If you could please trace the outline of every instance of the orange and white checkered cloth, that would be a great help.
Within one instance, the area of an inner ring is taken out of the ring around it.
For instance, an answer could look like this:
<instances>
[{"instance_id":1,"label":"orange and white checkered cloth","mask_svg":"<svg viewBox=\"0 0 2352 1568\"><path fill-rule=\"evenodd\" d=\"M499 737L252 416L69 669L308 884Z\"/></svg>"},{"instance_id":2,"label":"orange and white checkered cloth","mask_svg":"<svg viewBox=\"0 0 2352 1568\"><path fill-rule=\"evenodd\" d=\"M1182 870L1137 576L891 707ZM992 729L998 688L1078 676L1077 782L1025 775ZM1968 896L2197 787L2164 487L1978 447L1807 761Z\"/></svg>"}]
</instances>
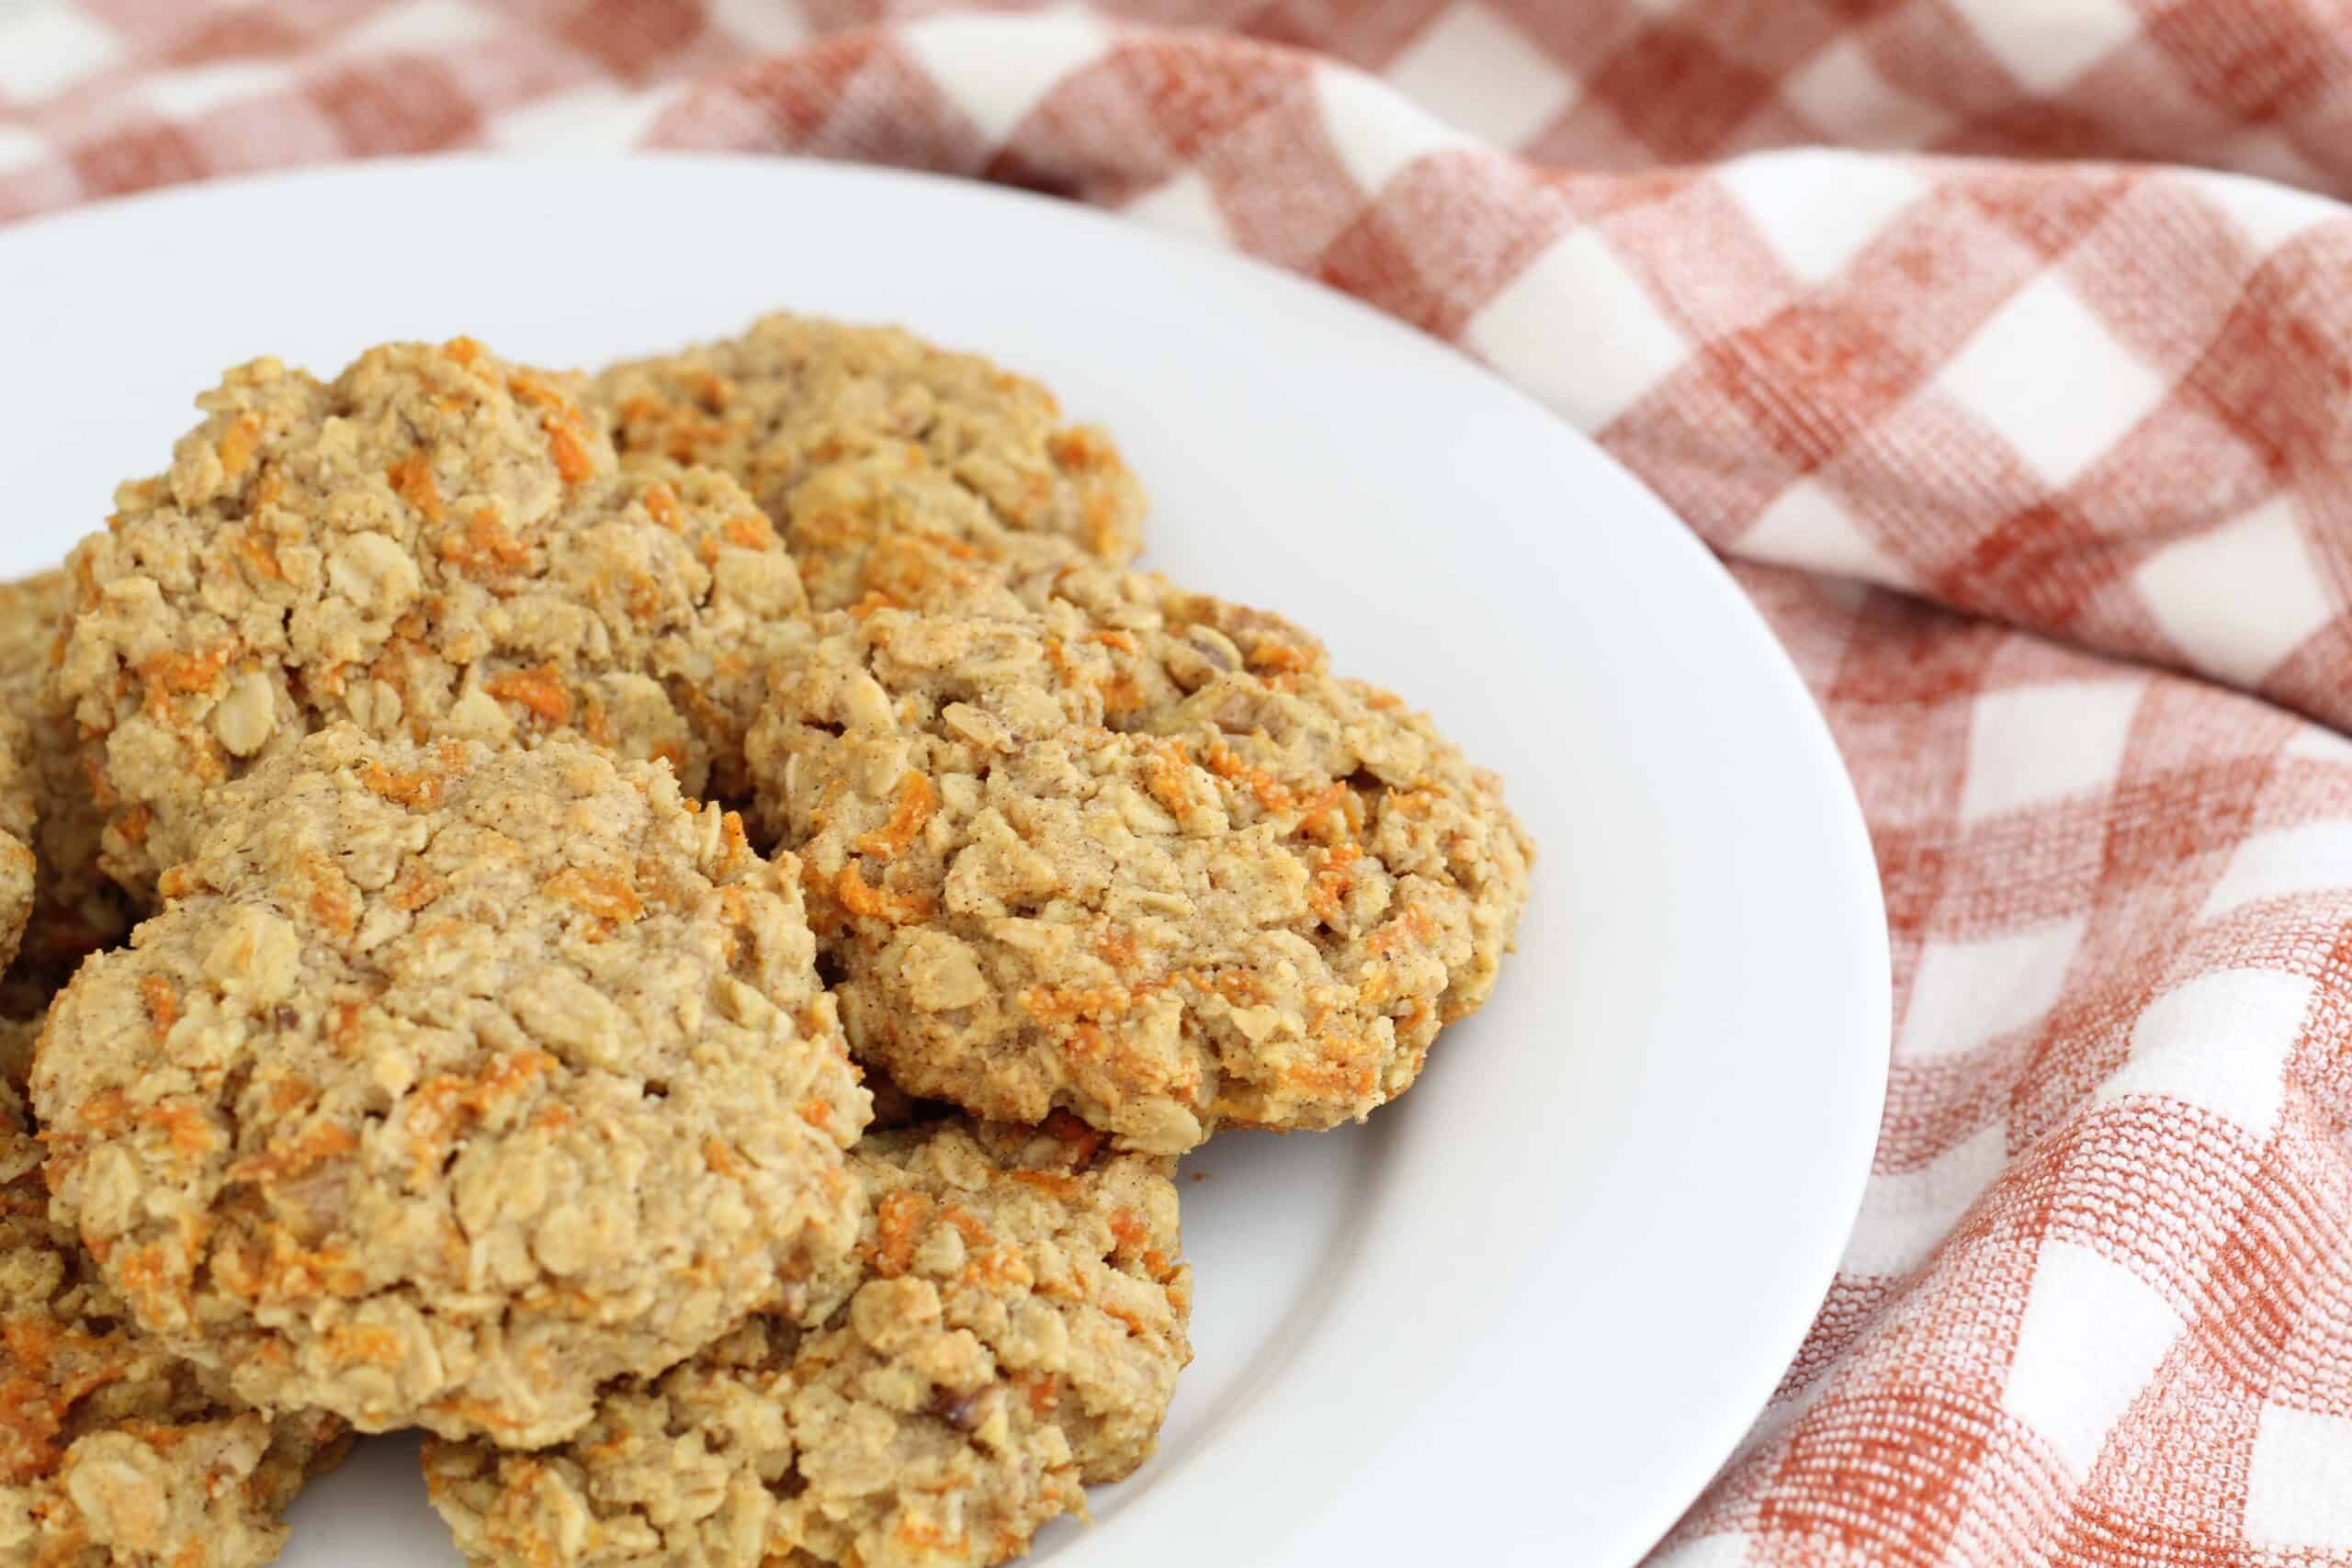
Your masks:
<instances>
[{"instance_id":1,"label":"orange and white checkered cloth","mask_svg":"<svg viewBox=\"0 0 2352 1568\"><path fill-rule=\"evenodd\" d=\"M1147 0L1010 17L868 0L317 0L295 8L191 0L0 0L0 219L223 172L435 148L745 147L914 164L1055 191L1244 249L1358 294L1482 357L1601 441L1731 561L1805 672L1858 779L1887 891L1899 990L1890 1100L1861 1224L1808 1342L1751 1438L1656 1559L1668 1565L2352 1565L2352 211L2328 196L2352 194L2352 14L2340 0Z\"/></svg>"}]
</instances>

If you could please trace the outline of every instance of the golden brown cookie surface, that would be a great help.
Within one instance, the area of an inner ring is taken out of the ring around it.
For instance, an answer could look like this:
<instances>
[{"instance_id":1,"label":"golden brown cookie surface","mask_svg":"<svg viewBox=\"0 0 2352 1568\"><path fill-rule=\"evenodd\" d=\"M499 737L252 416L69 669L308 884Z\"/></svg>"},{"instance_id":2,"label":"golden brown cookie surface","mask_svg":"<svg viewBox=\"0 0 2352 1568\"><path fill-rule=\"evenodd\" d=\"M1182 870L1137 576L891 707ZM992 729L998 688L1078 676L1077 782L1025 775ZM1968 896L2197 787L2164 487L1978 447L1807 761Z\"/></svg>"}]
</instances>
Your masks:
<instances>
[{"instance_id":1,"label":"golden brown cookie surface","mask_svg":"<svg viewBox=\"0 0 2352 1568\"><path fill-rule=\"evenodd\" d=\"M842 1156L868 1115L813 962L795 869L754 856L733 817L684 803L665 765L619 762L580 741L557 738L530 751L447 740L418 748L337 728L312 736L218 796L202 853L164 877L167 903L124 950L93 958L58 1000L32 1072L60 1205L145 1326L264 1408L327 1407L369 1431L411 1424L518 1445L555 1441L586 1419L603 1381L661 1371L763 1305L803 1311L814 1280L854 1245L861 1200Z\"/></svg>"},{"instance_id":2,"label":"golden brown cookie surface","mask_svg":"<svg viewBox=\"0 0 2352 1568\"><path fill-rule=\"evenodd\" d=\"M914 584L1010 562L1025 568L1081 558L1124 565L1141 547L1142 490L1102 432L1065 424L1051 392L978 356L943 350L901 331L780 314L762 319L741 336L662 357L616 366L600 376L591 396L614 412L616 441L624 454L711 465L739 479L786 534L819 608L843 607L870 594L916 604Z\"/></svg>"},{"instance_id":3,"label":"golden brown cookie surface","mask_svg":"<svg viewBox=\"0 0 2352 1568\"><path fill-rule=\"evenodd\" d=\"M1189 1350L1190 1272L1179 1260L1178 1201L1166 1160L1103 1153L1099 1136L1071 1125L1069 1137L956 1121L870 1138L852 1155L870 1193L870 1220L845 1306L813 1334L765 1317L659 1380L611 1391L593 1425L564 1447L535 1454L500 1453L483 1445L430 1444L425 1462L435 1501L481 1568L756 1568L764 1562L929 1568L1000 1563L1023 1551L1041 1525L1083 1508L1083 1485L1123 1479L1149 1455Z\"/></svg>"},{"instance_id":4,"label":"golden brown cookie surface","mask_svg":"<svg viewBox=\"0 0 2352 1568\"><path fill-rule=\"evenodd\" d=\"M128 1311L97 1279L72 1236L50 1224L37 1145L14 1091L0 1080L0 1562L41 1564L43 1568L256 1568L276 1559L285 1538L283 1514L306 1479L339 1460L348 1439L341 1423L317 1413L270 1419L232 1403L214 1378L174 1358L132 1325Z\"/></svg>"},{"instance_id":5,"label":"golden brown cookie surface","mask_svg":"<svg viewBox=\"0 0 2352 1568\"><path fill-rule=\"evenodd\" d=\"M1000 1121L1032 1122L1066 1109L1141 1151L1182 1152L1222 1122L1307 1130L1361 1117L1410 1086L1438 1030L1485 1001L1525 899L1532 846L1501 801L1500 786L1388 694L1330 675L1321 647L1286 622L1127 573L1064 573L1031 609L924 614L879 608L824 616L810 645L780 662L750 750L767 825L804 861L820 941L844 977L836 990L854 1048L906 1089Z\"/></svg>"},{"instance_id":6,"label":"golden brown cookie surface","mask_svg":"<svg viewBox=\"0 0 2352 1568\"><path fill-rule=\"evenodd\" d=\"M797 573L763 515L724 477L656 465L626 475L573 378L508 365L463 339L440 347L400 344L370 351L329 384L266 359L240 367L198 402L208 418L179 443L167 473L120 488L109 527L80 546L73 560L78 612L55 681L85 734L84 753L107 794L107 868L136 892L195 849L202 795L330 723L349 722L376 736L515 742L575 732L632 757L669 757L691 793L730 787L765 638L789 627L805 604Z\"/></svg>"}]
</instances>

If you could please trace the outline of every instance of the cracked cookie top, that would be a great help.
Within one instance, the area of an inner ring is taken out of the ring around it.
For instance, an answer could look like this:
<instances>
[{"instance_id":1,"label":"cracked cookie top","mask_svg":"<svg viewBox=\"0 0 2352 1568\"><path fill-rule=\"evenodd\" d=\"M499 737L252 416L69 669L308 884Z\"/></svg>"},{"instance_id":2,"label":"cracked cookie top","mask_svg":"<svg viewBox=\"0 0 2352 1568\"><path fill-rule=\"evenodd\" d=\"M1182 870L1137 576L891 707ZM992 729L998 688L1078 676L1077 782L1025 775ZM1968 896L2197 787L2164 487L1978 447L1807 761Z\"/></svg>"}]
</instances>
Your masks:
<instances>
[{"instance_id":1,"label":"cracked cookie top","mask_svg":"<svg viewBox=\"0 0 2352 1568\"><path fill-rule=\"evenodd\" d=\"M1361 1117L1411 1085L1438 1031L1485 1001L1526 898L1532 844L1502 802L1500 785L1392 695L1330 673L1321 646L1288 622L1130 573L1061 573L1023 605L935 614L875 607L821 617L815 638L780 661L749 749L760 810L805 866L820 942L842 976L836 991L854 1048L908 1089L999 1121L1031 1122L1065 1109L1140 1151L1182 1152L1225 1123L1306 1130Z\"/></svg>"},{"instance_id":2,"label":"cracked cookie top","mask_svg":"<svg viewBox=\"0 0 2352 1568\"><path fill-rule=\"evenodd\" d=\"M218 795L201 853L163 878L164 906L124 949L91 959L57 1001L32 1070L59 1206L143 1325L263 1408L325 1407L369 1431L408 1425L525 1446L559 1439L588 1418L599 1383L668 1368L761 1307L810 1311L812 1284L855 1244L861 1197L843 1163L869 1112L815 967L794 863L754 855L733 815L684 802L666 765L619 761L581 741L557 738L530 751L462 741L379 741L342 725L311 737Z\"/></svg>"},{"instance_id":3,"label":"cracked cookie top","mask_svg":"<svg viewBox=\"0 0 2352 1568\"><path fill-rule=\"evenodd\" d=\"M1102 431L1066 423L1052 392L979 356L940 349L898 328L861 326L776 313L735 338L612 367L600 375L590 395L612 412L622 453L717 467L738 479L786 532L817 607L842 607L873 594L910 604L949 583L978 584L1001 565L1017 570L1084 559L1123 565L1139 551L1144 499L1140 486Z\"/></svg>"},{"instance_id":4,"label":"cracked cookie top","mask_svg":"<svg viewBox=\"0 0 2352 1568\"><path fill-rule=\"evenodd\" d=\"M50 1223L40 1150L19 1099L0 1078L0 1342L7 1352L0 1366L0 1561L64 1568L261 1568L277 1558L285 1539L284 1513L307 1479L342 1457L348 1437L341 1422L316 1411L267 1418L229 1399L219 1379L180 1360L134 1325L123 1303L100 1280L71 1235ZM0 1027L38 1031L38 1023Z\"/></svg>"},{"instance_id":5,"label":"cracked cookie top","mask_svg":"<svg viewBox=\"0 0 2352 1568\"><path fill-rule=\"evenodd\" d=\"M1168 1160L1108 1153L1102 1137L1065 1117L1039 1131L953 1121L868 1138L852 1155L870 1198L867 1228L839 1313L814 1333L763 1317L660 1379L611 1390L593 1424L566 1446L535 1454L501 1453L482 1444L429 1444L425 1462L434 1500L479 1568L737 1568L835 1563L868 1568L941 1568L1000 1563L1024 1551L1043 1524L1084 1508L1084 1485L1123 1479L1150 1454L1189 1352L1190 1271L1180 1260L1177 1198Z\"/></svg>"},{"instance_id":6,"label":"cracked cookie top","mask_svg":"<svg viewBox=\"0 0 2352 1568\"><path fill-rule=\"evenodd\" d=\"M237 369L198 401L206 420L180 441L167 473L121 487L108 527L79 546L71 563L77 598L55 685L81 725L91 770L109 796L105 863L123 885L143 894L162 871L194 852L203 796L329 723L347 722L379 737L523 742L573 732L631 757L668 757L690 793L725 795L740 782L740 733L754 705L765 640L788 634L806 604L797 572L764 515L723 475L658 464L621 473L611 443L571 378L511 366L464 338L444 345L395 344L370 350L330 384L265 358Z\"/></svg>"}]
</instances>

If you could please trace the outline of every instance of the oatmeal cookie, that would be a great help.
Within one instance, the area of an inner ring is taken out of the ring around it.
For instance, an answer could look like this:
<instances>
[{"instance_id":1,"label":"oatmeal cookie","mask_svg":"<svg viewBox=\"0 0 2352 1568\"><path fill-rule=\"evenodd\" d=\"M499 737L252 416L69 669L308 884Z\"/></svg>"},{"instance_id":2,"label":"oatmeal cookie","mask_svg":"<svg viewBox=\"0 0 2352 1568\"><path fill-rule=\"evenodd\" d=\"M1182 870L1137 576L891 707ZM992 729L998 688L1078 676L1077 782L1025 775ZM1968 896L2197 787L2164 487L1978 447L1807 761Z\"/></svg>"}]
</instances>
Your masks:
<instances>
[{"instance_id":1,"label":"oatmeal cookie","mask_svg":"<svg viewBox=\"0 0 2352 1568\"><path fill-rule=\"evenodd\" d=\"M1440 1026L1472 1013L1487 997L1525 899L1532 846L1503 803L1500 785L1388 694L1330 675L1319 644L1279 618L1176 590L1158 579L1100 570L1060 576L1032 611L972 615L876 609L822 616L815 640L773 671L771 705L751 734L751 761L767 827L800 857L853 1048L907 1089L995 1120L1032 1122L1064 1108L1139 1151L1182 1152L1222 1123L1306 1130L1361 1117L1410 1086Z\"/></svg>"},{"instance_id":2,"label":"oatmeal cookie","mask_svg":"<svg viewBox=\"0 0 2352 1568\"><path fill-rule=\"evenodd\" d=\"M131 1325L129 1313L95 1274L71 1236L51 1224L40 1152L14 1091L0 1081L0 1341L8 1353L0 1362L0 1562L54 1568L257 1568L275 1560L285 1539L284 1512L306 1480L339 1461L349 1440L340 1422L314 1412L268 1419L232 1402L215 1378L178 1360Z\"/></svg>"},{"instance_id":3,"label":"oatmeal cookie","mask_svg":"<svg viewBox=\"0 0 2352 1568\"><path fill-rule=\"evenodd\" d=\"M874 592L903 602L910 572L926 583L999 561L1088 558L1124 565L1140 549L1143 491L1103 432L1064 424L1051 392L978 356L943 351L904 332L780 314L763 319L741 337L608 369L591 395L614 412L620 450L718 467L740 479L786 533L818 607L842 607Z\"/></svg>"},{"instance_id":4,"label":"oatmeal cookie","mask_svg":"<svg viewBox=\"0 0 2352 1568\"><path fill-rule=\"evenodd\" d=\"M734 816L684 803L665 764L622 762L569 738L527 751L469 742L379 742L341 726L317 734L220 794L202 854L164 877L164 908L139 927L130 948L91 959L56 1003L31 1074L59 1206L145 1326L261 1408L323 1407L370 1431L409 1425L522 1446L559 1440L587 1419L603 1381L665 1370L762 1306L807 1313L814 1280L854 1247L862 1199L843 1158L869 1113L818 977L793 863L752 853Z\"/></svg>"},{"instance_id":5,"label":"oatmeal cookie","mask_svg":"<svg viewBox=\"0 0 2352 1568\"><path fill-rule=\"evenodd\" d=\"M533 1455L501 1453L483 1445L429 1444L425 1462L433 1496L469 1557L484 1568L729 1568L836 1563L865 1568L933 1568L1000 1563L1023 1552L1044 1523L1084 1508L1083 1485L1123 1479L1151 1453L1179 1372L1189 1360L1190 1271L1179 1259L1177 1198L1168 1160L1106 1153L1102 1137L1064 1117L1056 1134L955 1121L869 1138L852 1154L873 1199L853 1294L832 1321L811 1334L764 1317L657 1381L611 1390L594 1423L566 1447Z\"/></svg>"},{"instance_id":6,"label":"oatmeal cookie","mask_svg":"<svg viewBox=\"0 0 2352 1568\"><path fill-rule=\"evenodd\" d=\"M91 765L111 797L104 861L115 877L139 892L196 847L193 817L205 795L332 722L348 721L376 736L509 741L573 731L632 757L667 756L692 795L727 795L739 783L741 728L755 705L763 647L790 630L806 605L797 570L752 500L720 474L656 464L621 474L609 440L570 378L509 366L462 338L440 348L403 344L370 350L330 385L265 358L236 370L198 402L208 418L179 443L169 472L120 489L116 516L74 555L78 610L55 682L81 724Z\"/></svg>"},{"instance_id":7,"label":"oatmeal cookie","mask_svg":"<svg viewBox=\"0 0 2352 1568\"><path fill-rule=\"evenodd\" d=\"M94 781L84 768L71 716L50 692L51 676L71 621L75 595L71 579L61 570L0 585L0 830L32 850L33 884L18 960L0 990L0 1011L37 1012L85 953L121 941L134 913L126 897L101 874L97 862L104 814ZM0 850L0 877L21 889L22 861Z\"/></svg>"}]
</instances>

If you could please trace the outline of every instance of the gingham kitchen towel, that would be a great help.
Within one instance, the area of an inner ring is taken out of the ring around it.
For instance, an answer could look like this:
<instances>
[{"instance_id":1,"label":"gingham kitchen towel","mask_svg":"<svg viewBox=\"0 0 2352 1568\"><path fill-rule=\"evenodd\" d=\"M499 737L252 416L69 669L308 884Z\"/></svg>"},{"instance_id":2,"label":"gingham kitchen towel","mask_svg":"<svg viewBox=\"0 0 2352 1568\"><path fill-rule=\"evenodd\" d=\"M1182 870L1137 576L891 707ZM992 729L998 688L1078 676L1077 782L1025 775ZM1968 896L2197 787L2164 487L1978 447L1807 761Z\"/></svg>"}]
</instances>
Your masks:
<instances>
[{"instance_id":1,"label":"gingham kitchen towel","mask_svg":"<svg viewBox=\"0 0 2352 1568\"><path fill-rule=\"evenodd\" d=\"M2328 196L2352 194L2352 9L2318 0L1152 0L1007 18L872 0L325 0L295 7L153 0L0 0L0 218L227 171L451 146L761 148L916 164L1059 192L1250 251L1357 293L1488 361L1602 441L1730 559L1804 671L1858 778L1887 890L1899 987L1891 1099L1861 1224L1808 1343L1741 1453L1658 1554L1672 1568L1796 1564L2352 1565L2352 211Z\"/></svg>"}]
</instances>

